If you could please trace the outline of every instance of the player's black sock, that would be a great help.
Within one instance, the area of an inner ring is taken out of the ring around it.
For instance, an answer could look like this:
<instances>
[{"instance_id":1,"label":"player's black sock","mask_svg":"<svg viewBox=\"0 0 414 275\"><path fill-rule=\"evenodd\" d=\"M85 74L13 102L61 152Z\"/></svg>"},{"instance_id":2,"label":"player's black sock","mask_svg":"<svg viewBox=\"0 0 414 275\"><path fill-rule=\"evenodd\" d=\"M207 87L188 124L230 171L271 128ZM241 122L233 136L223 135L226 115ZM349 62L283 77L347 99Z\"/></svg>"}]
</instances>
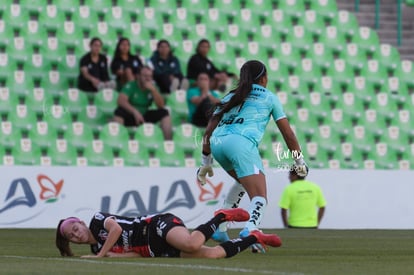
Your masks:
<instances>
[{"instance_id":1,"label":"player's black sock","mask_svg":"<svg viewBox=\"0 0 414 275\"><path fill-rule=\"evenodd\" d=\"M232 257L244 250L248 248L250 246L256 243L257 241L256 237L252 236L248 236L248 237L234 239L220 244L220 246L222 246L226 253L226 258Z\"/></svg>"},{"instance_id":2,"label":"player's black sock","mask_svg":"<svg viewBox=\"0 0 414 275\"><path fill-rule=\"evenodd\" d=\"M225 215L221 213L219 213L209 221L207 223L200 225L194 230L199 231L205 236L205 241L206 241L211 238L211 237L216 230L219 224L222 222Z\"/></svg>"}]
</instances>

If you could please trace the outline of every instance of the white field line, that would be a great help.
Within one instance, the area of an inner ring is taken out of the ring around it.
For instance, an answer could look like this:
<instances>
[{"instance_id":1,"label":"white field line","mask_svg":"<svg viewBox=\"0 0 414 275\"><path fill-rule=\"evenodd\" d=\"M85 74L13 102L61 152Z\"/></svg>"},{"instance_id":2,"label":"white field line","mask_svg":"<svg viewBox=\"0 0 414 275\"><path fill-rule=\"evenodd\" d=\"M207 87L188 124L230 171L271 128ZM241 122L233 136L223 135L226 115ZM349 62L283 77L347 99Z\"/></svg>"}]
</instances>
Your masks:
<instances>
[{"instance_id":1,"label":"white field line","mask_svg":"<svg viewBox=\"0 0 414 275\"><path fill-rule=\"evenodd\" d=\"M235 268L204 265L180 264L151 263L135 262L107 261L75 258L38 257L26 256L4 255L0 255L0 258L16 259L46 261L76 262L81 263L89 263L103 265L101 264L112 265L110 266L116 265L133 266L150 267L173 268L185 269L194 270L210 270L232 272L247 273L264 274L287 275L304 275L304 273L297 273L269 270L261 270L241 268L233 267Z\"/></svg>"}]
</instances>

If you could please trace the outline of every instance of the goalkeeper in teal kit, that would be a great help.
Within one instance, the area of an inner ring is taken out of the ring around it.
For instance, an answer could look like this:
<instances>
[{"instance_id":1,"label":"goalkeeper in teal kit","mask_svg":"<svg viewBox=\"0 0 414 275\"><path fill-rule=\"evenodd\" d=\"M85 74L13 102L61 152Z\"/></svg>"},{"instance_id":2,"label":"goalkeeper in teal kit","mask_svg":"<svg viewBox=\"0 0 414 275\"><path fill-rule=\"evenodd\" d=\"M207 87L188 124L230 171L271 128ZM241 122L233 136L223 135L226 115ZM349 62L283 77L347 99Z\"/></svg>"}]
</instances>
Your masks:
<instances>
[{"instance_id":1,"label":"goalkeeper in teal kit","mask_svg":"<svg viewBox=\"0 0 414 275\"><path fill-rule=\"evenodd\" d=\"M295 160L294 170L301 176L306 176L309 171L301 153L301 149L296 137L285 115L278 97L266 88L268 80L265 65L259 61L249 60L241 68L238 86L225 96L214 112L207 126L203 139L202 164L197 173L198 181L205 185L206 175L213 176L212 163L213 157L236 181L230 190L224 203L224 208L236 208L244 194L248 193L250 200L249 211L250 217L240 234L241 237L247 236L251 231L258 229L267 204L266 181L262 161L259 153L258 146L265 132L266 126L272 116ZM215 233L213 238L219 241L228 240L227 226L224 222ZM259 245L253 246L253 251L264 252Z\"/></svg>"}]
</instances>

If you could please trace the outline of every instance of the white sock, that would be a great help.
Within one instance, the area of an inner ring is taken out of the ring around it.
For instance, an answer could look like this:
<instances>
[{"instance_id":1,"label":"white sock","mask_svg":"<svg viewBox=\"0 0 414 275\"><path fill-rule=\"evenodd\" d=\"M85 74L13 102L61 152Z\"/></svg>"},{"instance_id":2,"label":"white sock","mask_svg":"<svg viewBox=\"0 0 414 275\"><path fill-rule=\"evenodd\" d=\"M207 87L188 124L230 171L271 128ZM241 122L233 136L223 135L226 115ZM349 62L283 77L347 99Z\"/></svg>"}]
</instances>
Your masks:
<instances>
[{"instance_id":1,"label":"white sock","mask_svg":"<svg viewBox=\"0 0 414 275\"><path fill-rule=\"evenodd\" d=\"M246 192L244 188L240 183L236 182L232 185L232 186L228 193L226 198L224 201L223 208L227 209L230 208L236 208L238 207L241 200L245 193ZM227 231L227 228L228 222L224 222L219 225L219 231L223 232Z\"/></svg>"},{"instance_id":2,"label":"white sock","mask_svg":"<svg viewBox=\"0 0 414 275\"><path fill-rule=\"evenodd\" d=\"M265 198L260 196L256 196L251 199L251 200L248 212L249 212L250 216L250 220L246 222L245 227L246 228L250 231L257 229L259 226L263 217L265 209L267 205L267 202Z\"/></svg>"}]
</instances>

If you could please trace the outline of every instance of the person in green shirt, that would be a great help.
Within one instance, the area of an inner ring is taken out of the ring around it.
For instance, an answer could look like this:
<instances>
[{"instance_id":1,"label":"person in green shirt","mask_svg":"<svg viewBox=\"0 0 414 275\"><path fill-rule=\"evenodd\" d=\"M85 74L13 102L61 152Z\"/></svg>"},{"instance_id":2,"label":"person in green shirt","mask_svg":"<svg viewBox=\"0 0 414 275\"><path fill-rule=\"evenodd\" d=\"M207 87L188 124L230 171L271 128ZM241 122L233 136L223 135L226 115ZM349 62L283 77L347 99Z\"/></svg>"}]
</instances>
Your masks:
<instances>
[{"instance_id":1,"label":"person in green shirt","mask_svg":"<svg viewBox=\"0 0 414 275\"><path fill-rule=\"evenodd\" d=\"M210 79L207 73L200 73L197 77L196 81L196 85L188 90L186 98L189 111L189 115L188 120L194 125L200 127L206 127L210 117L211 113L211 108L220 102L220 95L215 91L210 89Z\"/></svg>"},{"instance_id":2,"label":"person in green shirt","mask_svg":"<svg viewBox=\"0 0 414 275\"><path fill-rule=\"evenodd\" d=\"M124 125L127 127L139 126L144 123L155 123L160 122L160 126L163 132L165 140L172 140L172 124L170 115L167 109L165 109L165 103L164 99L154 84L152 69L144 65L136 76L136 80L126 83L119 94L118 101L118 106L114 112L114 121ZM153 101L158 108L156 109L149 109Z\"/></svg>"},{"instance_id":3,"label":"person in green shirt","mask_svg":"<svg viewBox=\"0 0 414 275\"><path fill-rule=\"evenodd\" d=\"M323 217L325 211L326 201L320 187L314 183L307 180L303 177L298 176L294 169L290 169L289 174L290 185L286 186L282 194L279 204L281 211L282 220L285 228L318 228L319 225Z\"/></svg>"}]
</instances>

